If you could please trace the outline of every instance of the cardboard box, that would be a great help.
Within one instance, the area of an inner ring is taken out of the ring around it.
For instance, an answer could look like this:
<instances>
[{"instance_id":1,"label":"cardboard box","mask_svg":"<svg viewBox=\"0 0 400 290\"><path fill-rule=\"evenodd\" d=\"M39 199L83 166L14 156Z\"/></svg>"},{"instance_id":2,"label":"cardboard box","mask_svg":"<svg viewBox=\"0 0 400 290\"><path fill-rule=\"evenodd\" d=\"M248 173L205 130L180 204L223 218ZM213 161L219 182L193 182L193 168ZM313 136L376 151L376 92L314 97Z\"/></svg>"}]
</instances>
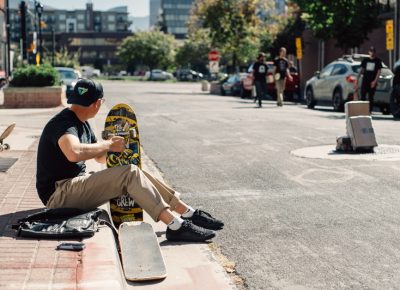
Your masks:
<instances>
[{"instance_id":1,"label":"cardboard box","mask_svg":"<svg viewBox=\"0 0 400 290\"><path fill-rule=\"evenodd\" d=\"M346 129L347 135L350 135L349 120L350 117L361 116L370 116L369 107L369 102L367 101L353 101L345 103L346 124Z\"/></svg>"},{"instance_id":2,"label":"cardboard box","mask_svg":"<svg viewBox=\"0 0 400 290\"><path fill-rule=\"evenodd\" d=\"M369 101L353 101L345 103L345 106L346 120L351 117L358 116L370 116L369 105Z\"/></svg>"},{"instance_id":3,"label":"cardboard box","mask_svg":"<svg viewBox=\"0 0 400 290\"><path fill-rule=\"evenodd\" d=\"M372 148L377 146L377 144L374 132L372 125L372 121L371 117L367 116L357 116L355 117L350 117L347 123L348 133L351 139L353 149L362 148Z\"/></svg>"}]
</instances>

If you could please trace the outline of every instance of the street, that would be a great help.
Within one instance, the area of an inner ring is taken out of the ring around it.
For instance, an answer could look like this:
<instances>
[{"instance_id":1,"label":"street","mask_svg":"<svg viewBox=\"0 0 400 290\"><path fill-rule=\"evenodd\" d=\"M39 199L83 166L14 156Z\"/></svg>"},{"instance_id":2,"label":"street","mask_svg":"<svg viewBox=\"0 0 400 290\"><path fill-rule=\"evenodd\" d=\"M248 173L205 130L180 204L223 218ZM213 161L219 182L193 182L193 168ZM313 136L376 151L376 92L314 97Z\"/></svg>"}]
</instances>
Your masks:
<instances>
[{"instance_id":1,"label":"street","mask_svg":"<svg viewBox=\"0 0 400 290\"><path fill-rule=\"evenodd\" d=\"M211 95L201 91L201 83L115 82L103 81L107 108L121 102L132 105L137 114L143 149L164 175L165 180L183 194L182 198L193 206L203 208L224 221L226 225L214 241L228 259L236 263L236 271L244 280L246 289L396 289L400 283L400 228L399 163L395 161L341 160L307 159L294 156L290 152L299 148L331 144L334 150L337 136L346 134L344 114L335 112L330 108L307 109L304 105L287 103L281 109L272 101L263 102L264 108L258 109L252 101L235 97ZM392 117L375 113L372 118L378 144L400 145L398 123ZM96 126L103 126L104 119L97 117Z\"/></svg>"}]
</instances>

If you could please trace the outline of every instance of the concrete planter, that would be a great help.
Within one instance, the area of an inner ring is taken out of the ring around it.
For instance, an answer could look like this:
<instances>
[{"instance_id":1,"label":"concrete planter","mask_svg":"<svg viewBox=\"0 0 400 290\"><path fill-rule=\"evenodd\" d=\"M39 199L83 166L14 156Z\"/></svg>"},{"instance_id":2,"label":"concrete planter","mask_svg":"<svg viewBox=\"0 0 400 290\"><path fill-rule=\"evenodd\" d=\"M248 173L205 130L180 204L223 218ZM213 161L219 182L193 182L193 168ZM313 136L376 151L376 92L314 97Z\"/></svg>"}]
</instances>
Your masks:
<instances>
[{"instance_id":1,"label":"concrete planter","mask_svg":"<svg viewBox=\"0 0 400 290\"><path fill-rule=\"evenodd\" d=\"M217 83L219 82L214 81L210 83L210 94L215 94L220 95L221 93L221 84Z\"/></svg>"},{"instance_id":2,"label":"concrete planter","mask_svg":"<svg viewBox=\"0 0 400 290\"><path fill-rule=\"evenodd\" d=\"M56 107L61 105L65 103L66 97L65 86L55 86L53 87L8 87L3 89L4 95L4 108L45 108Z\"/></svg>"}]
</instances>

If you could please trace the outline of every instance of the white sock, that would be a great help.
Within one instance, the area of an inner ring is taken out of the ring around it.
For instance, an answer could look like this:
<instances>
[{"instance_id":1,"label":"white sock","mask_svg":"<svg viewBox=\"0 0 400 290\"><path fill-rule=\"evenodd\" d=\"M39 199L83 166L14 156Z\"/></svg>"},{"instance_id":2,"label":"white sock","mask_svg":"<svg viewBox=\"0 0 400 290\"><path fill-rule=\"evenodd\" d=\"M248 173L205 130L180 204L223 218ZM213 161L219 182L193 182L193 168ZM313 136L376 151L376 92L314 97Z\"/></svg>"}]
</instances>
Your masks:
<instances>
[{"instance_id":1,"label":"white sock","mask_svg":"<svg viewBox=\"0 0 400 290\"><path fill-rule=\"evenodd\" d=\"M168 224L168 228L170 228L172 230L178 230L181 226L183 222L184 222L182 218L178 217L174 217L172 221Z\"/></svg>"},{"instance_id":2,"label":"white sock","mask_svg":"<svg viewBox=\"0 0 400 290\"><path fill-rule=\"evenodd\" d=\"M191 207L189 205L188 208L186 212L182 214L182 217L187 218L188 218L192 217L195 211L196 210Z\"/></svg>"}]
</instances>

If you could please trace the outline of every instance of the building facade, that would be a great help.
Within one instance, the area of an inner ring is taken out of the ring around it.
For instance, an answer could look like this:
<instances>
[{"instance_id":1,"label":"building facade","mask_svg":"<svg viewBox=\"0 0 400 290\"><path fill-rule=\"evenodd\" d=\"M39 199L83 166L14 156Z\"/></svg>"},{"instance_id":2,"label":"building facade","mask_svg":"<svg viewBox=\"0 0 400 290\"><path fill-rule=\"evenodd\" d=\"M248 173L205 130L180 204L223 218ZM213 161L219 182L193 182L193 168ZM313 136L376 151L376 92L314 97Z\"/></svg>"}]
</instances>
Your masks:
<instances>
[{"instance_id":1,"label":"building facade","mask_svg":"<svg viewBox=\"0 0 400 290\"><path fill-rule=\"evenodd\" d=\"M161 21L162 8L161 7L161 0L150 0L150 7L149 12L150 10L149 20L149 24L150 28L153 28L157 26Z\"/></svg>"},{"instance_id":2,"label":"building facade","mask_svg":"<svg viewBox=\"0 0 400 290\"><path fill-rule=\"evenodd\" d=\"M178 39L182 39L187 37L188 31L188 23L193 2L193 0L162 0L161 5L162 17L163 25L164 25L163 29L167 32L173 35Z\"/></svg>"},{"instance_id":3,"label":"building facade","mask_svg":"<svg viewBox=\"0 0 400 290\"><path fill-rule=\"evenodd\" d=\"M51 53L54 41L56 52L64 47L69 51L80 51L80 60L81 64L93 64L94 60L103 64L115 64L118 60L115 55L116 49L124 38L132 34L129 28L132 23L129 19L128 7L124 6L117 7L104 11L95 11L92 2L87 2L86 9L70 10L66 10L58 9L44 5L41 17L42 22L41 29L42 29L43 47L44 52ZM21 17L19 9L19 1L12 0L10 3L10 36L11 40L16 46L20 47L21 31ZM27 12L27 23L28 47L29 53L33 53L34 48L34 31L39 31L38 26L38 18L39 16L31 2ZM39 46L39 40L36 40L36 46Z\"/></svg>"}]
</instances>

